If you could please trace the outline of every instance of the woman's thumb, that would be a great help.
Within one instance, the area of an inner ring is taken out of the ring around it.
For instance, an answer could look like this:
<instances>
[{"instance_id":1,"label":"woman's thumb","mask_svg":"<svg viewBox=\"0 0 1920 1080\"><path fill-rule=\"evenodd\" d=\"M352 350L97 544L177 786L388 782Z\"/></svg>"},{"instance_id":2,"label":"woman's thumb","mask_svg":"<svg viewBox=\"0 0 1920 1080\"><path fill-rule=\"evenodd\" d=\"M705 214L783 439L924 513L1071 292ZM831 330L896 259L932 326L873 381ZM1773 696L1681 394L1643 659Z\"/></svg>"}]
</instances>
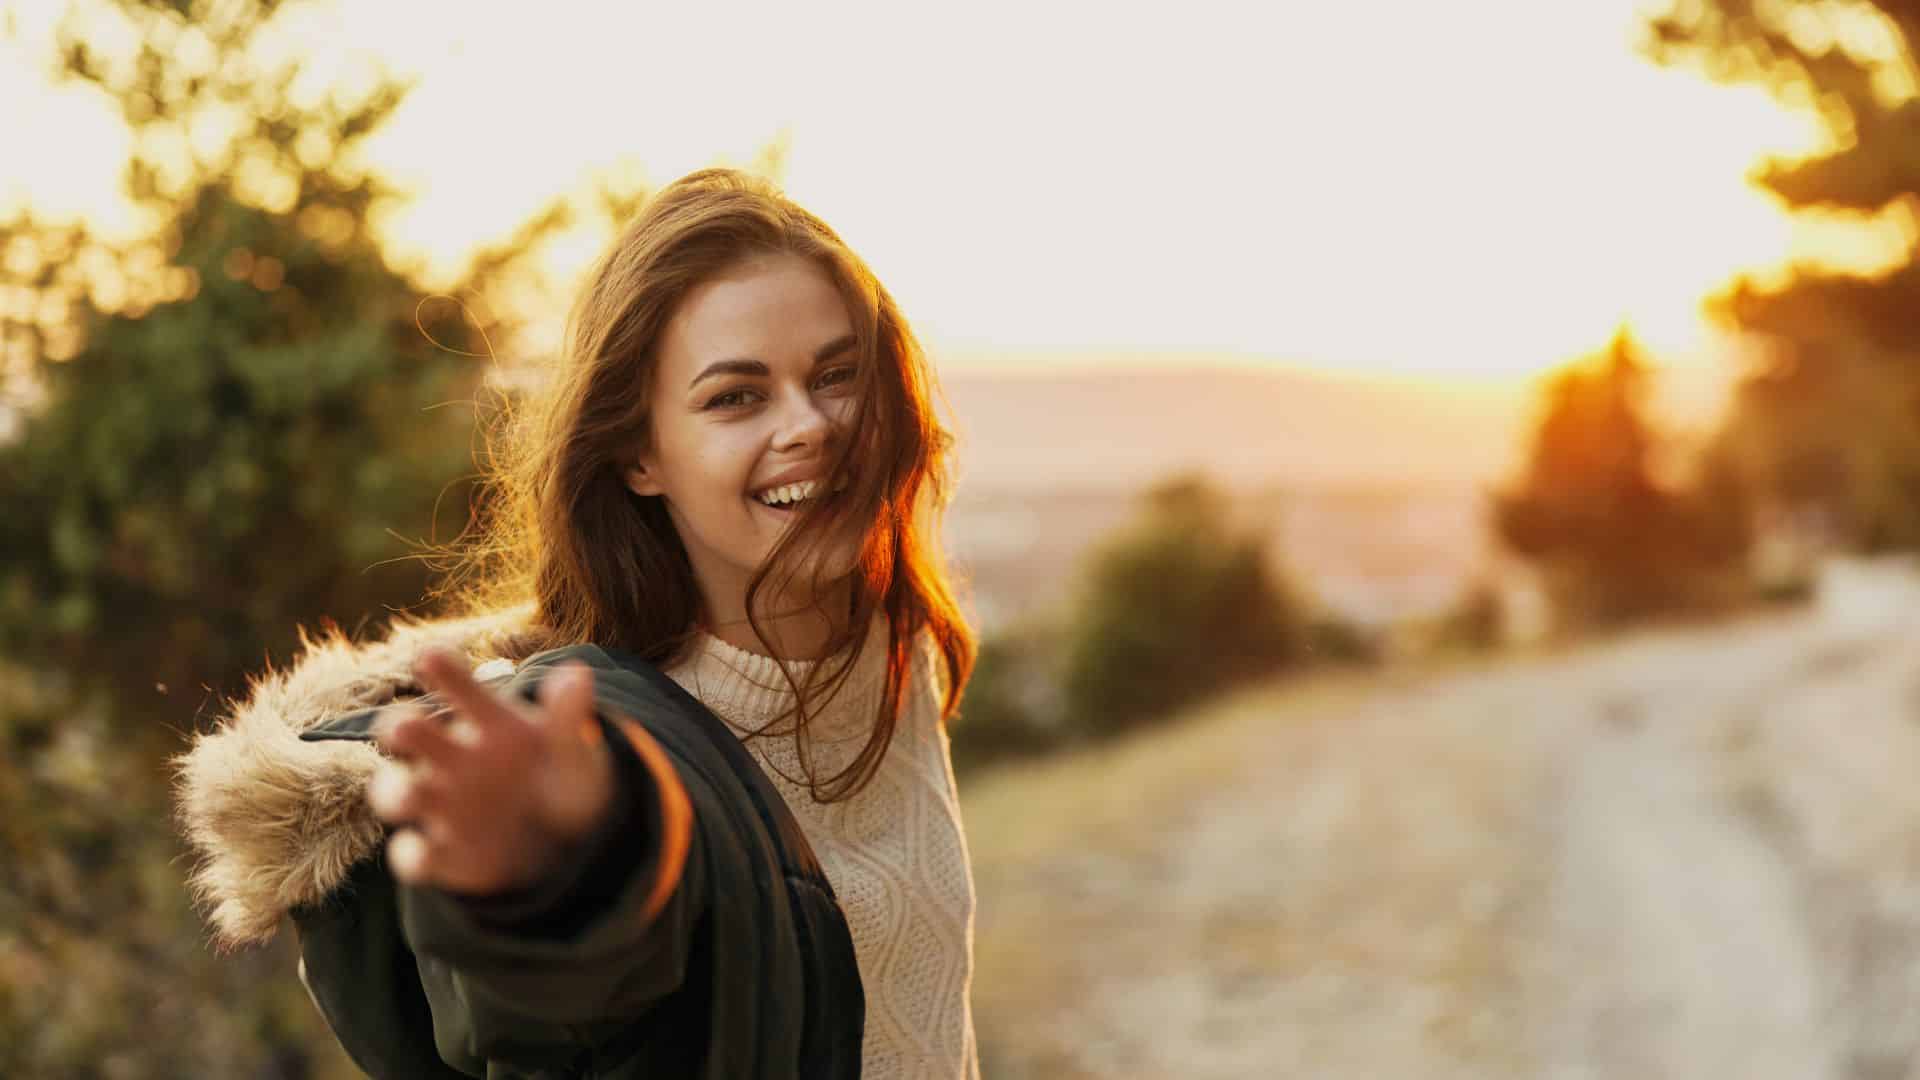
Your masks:
<instances>
[{"instance_id":1,"label":"woman's thumb","mask_svg":"<svg viewBox=\"0 0 1920 1080\"><path fill-rule=\"evenodd\" d=\"M610 791L611 767L595 712L591 668L577 662L566 664L548 675L539 688L541 734L547 748L547 764L539 788L544 818L569 834L585 828L603 808Z\"/></svg>"},{"instance_id":2,"label":"woman's thumb","mask_svg":"<svg viewBox=\"0 0 1920 1080\"><path fill-rule=\"evenodd\" d=\"M574 661L560 666L544 680L539 688L538 697L544 713L543 722L558 729L553 734L579 735L571 727L592 719L593 710L593 687L591 669L584 664Z\"/></svg>"}]
</instances>

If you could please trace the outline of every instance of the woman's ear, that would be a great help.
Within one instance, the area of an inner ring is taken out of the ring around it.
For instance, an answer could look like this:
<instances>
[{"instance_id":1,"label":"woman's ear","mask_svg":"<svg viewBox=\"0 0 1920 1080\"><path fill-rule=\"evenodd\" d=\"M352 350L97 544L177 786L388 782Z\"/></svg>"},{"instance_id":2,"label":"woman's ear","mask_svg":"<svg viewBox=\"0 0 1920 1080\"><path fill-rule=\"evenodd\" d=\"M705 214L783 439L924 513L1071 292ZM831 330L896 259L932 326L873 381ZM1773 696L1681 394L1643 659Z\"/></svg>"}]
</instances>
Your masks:
<instances>
[{"instance_id":1,"label":"woman's ear","mask_svg":"<svg viewBox=\"0 0 1920 1080\"><path fill-rule=\"evenodd\" d=\"M643 460L627 466L622 473L625 484L635 495L648 496L664 495L664 490L659 482L657 470L649 468Z\"/></svg>"}]
</instances>

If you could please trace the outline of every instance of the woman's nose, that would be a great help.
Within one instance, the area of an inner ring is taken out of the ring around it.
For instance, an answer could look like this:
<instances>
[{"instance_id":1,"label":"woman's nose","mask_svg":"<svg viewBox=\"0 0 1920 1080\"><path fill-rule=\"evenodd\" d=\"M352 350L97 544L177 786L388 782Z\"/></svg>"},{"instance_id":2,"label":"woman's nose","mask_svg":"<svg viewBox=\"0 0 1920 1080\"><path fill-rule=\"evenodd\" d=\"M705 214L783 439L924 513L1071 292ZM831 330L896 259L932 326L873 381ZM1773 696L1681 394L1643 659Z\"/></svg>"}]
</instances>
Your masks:
<instances>
[{"instance_id":1,"label":"woman's nose","mask_svg":"<svg viewBox=\"0 0 1920 1080\"><path fill-rule=\"evenodd\" d=\"M820 447L825 445L833 426L833 420L809 394L789 395L789 401L782 411L778 442L783 447L809 446Z\"/></svg>"}]
</instances>

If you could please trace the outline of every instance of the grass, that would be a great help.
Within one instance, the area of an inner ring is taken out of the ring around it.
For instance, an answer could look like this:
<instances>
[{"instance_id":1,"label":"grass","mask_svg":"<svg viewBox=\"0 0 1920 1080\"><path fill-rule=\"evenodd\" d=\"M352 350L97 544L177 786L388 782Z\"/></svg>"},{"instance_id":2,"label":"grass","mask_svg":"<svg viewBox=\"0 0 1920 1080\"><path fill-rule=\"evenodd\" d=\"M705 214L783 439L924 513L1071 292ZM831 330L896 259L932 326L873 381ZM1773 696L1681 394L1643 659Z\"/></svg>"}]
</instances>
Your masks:
<instances>
[{"instance_id":1,"label":"grass","mask_svg":"<svg viewBox=\"0 0 1920 1080\"><path fill-rule=\"evenodd\" d=\"M1001 766L962 785L977 891L975 1009L985 1068L997 1076L1198 1075L1321 1074L1367 1062L1389 1074L1443 1075L1447 1060L1474 1076L1508 1071L1511 1055L1498 1030L1513 997L1512 958L1503 941L1522 889L1512 851L1533 797L1530 740L1485 737L1526 721L1520 710L1438 713L1426 704L1435 679L1473 682L1476 672L1506 669L1505 661L1464 656L1406 671L1333 671L1231 693L1150 730L1065 757Z\"/></svg>"}]
</instances>

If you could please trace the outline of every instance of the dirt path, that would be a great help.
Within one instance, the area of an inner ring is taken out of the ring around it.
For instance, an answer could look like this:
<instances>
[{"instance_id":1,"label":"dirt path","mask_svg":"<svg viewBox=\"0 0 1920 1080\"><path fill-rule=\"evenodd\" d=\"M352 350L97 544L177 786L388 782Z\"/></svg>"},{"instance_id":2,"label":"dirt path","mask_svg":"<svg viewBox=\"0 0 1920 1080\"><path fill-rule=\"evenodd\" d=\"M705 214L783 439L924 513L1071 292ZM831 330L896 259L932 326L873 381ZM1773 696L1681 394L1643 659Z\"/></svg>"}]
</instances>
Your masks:
<instances>
[{"instance_id":1,"label":"dirt path","mask_svg":"<svg viewBox=\"0 0 1920 1080\"><path fill-rule=\"evenodd\" d=\"M1708 719L1737 688L1712 685L1717 671L1765 669L1713 655L1698 684L1605 701L1596 722L1568 742L1546 928L1551 956L1534 998L1542 1075L1559 1078L1700 1076L1806 1080L1832 1075L1833 1052L1818 1015L1813 966L1791 871L1748 820L1729 811L1718 778Z\"/></svg>"},{"instance_id":2,"label":"dirt path","mask_svg":"<svg viewBox=\"0 0 1920 1080\"><path fill-rule=\"evenodd\" d=\"M1908 787L1920 754L1912 729L1920 714L1920 592L1910 577L1880 567L1836 566L1820 605L1800 620L1624 649L1594 667L1599 721L1571 730L1557 765L1562 775L1553 876L1543 924L1547 954L1532 983L1539 1076L1854 1078L1906 1076L1914 1060L1916 1015L1894 1016L1874 1002L1884 988L1865 984L1856 938L1864 927L1857 905L1890 870L1912 882L1912 867L1881 865L1864 849L1817 851L1807 845L1808 830L1846 820L1853 835L1920 840L1914 801L1861 798L1876 788ZM1920 920L1910 908L1875 946L1917 960ZM1877 1006L1884 1023L1860 1023Z\"/></svg>"},{"instance_id":3,"label":"dirt path","mask_svg":"<svg viewBox=\"0 0 1920 1080\"><path fill-rule=\"evenodd\" d=\"M1415 678L1274 720L1275 702L1247 701L1206 729L1216 763L1201 782L1142 796L1141 813L997 861L988 837L975 838L982 903L976 1010L994 1076L1730 1077L1859 1080L1920 1076L1920 580L1887 567L1838 566L1814 610L1706 631L1668 631L1473 673ZM1040 772L981 798L1033 801L1063 781ZM1102 767L1114 776L1190 751L1169 744Z\"/></svg>"}]
</instances>

